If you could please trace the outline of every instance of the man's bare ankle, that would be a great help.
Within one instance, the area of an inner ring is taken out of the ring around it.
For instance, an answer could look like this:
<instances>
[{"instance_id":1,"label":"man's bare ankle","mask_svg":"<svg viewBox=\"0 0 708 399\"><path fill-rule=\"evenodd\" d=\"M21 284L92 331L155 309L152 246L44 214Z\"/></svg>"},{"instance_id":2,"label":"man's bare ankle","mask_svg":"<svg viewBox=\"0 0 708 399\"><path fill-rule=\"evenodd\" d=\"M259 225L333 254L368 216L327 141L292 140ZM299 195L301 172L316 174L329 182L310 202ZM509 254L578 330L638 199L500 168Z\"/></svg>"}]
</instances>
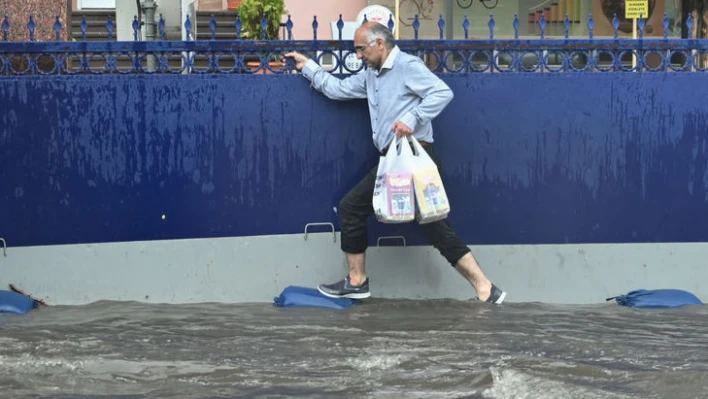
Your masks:
<instances>
[{"instance_id":1,"label":"man's bare ankle","mask_svg":"<svg viewBox=\"0 0 708 399\"><path fill-rule=\"evenodd\" d=\"M350 274L349 277L349 281L352 286L359 286L366 280L366 276L364 275L354 275Z\"/></svg>"},{"instance_id":2,"label":"man's bare ankle","mask_svg":"<svg viewBox=\"0 0 708 399\"><path fill-rule=\"evenodd\" d=\"M481 290L477 292L477 296L480 301L486 301L491 295L491 289L489 290Z\"/></svg>"},{"instance_id":3,"label":"man's bare ankle","mask_svg":"<svg viewBox=\"0 0 708 399\"><path fill-rule=\"evenodd\" d=\"M484 284L477 289L477 296L480 300L485 301L491 296L492 292L492 285L490 281L489 283L485 284Z\"/></svg>"}]
</instances>

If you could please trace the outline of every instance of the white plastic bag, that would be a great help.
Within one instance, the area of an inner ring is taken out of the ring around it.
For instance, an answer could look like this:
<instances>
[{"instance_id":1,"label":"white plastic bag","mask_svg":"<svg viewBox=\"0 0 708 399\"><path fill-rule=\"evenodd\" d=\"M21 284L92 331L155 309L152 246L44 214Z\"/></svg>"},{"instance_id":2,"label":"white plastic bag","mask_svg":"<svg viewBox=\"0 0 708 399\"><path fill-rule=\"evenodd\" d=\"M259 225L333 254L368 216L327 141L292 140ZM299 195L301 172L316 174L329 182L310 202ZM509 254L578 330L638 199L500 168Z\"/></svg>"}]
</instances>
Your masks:
<instances>
[{"instance_id":1,"label":"white plastic bag","mask_svg":"<svg viewBox=\"0 0 708 399\"><path fill-rule=\"evenodd\" d=\"M383 223L401 223L410 222L415 219L415 197L412 174L410 168L413 155L411 148L407 140L394 139L390 146L386 156L380 157L372 202L377 220Z\"/></svg>"},{"instance_id":2,"label":"white plastic bag","mask_svg":"<svg viewBox=\"0 0 708 399\"><path fill-rule=\"evenodd\" d=\"M415 189L416 207L416 219L419 224L423 224L445 219L448 215L450 211L450 205L437 166L414 136L410 137L412 145L415 150L415 155L412 160L408 161L410 170L413 175L413 181Z\"/></svg>"}]
</instances>

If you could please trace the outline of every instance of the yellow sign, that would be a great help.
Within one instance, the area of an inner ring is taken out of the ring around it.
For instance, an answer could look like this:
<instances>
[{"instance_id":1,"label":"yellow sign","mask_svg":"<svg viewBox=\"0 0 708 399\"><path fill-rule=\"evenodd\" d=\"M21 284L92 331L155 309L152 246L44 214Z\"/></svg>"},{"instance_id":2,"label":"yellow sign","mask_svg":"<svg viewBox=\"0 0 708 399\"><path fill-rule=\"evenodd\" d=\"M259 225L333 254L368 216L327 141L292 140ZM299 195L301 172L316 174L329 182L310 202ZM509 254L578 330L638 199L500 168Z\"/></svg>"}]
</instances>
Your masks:
<instances>
[{"instance_id":1,"label":"yellow sign","mask_svg":"<svg viewBox=\"0 0 708 399\"><path fill-rule=\"evenodd\" d=\"M640 18L640 14L643 19L647 19L649 9L648 4L648 0L625 0L625 18L630 19L636 19Z\"/></svg>"}]
</instances>

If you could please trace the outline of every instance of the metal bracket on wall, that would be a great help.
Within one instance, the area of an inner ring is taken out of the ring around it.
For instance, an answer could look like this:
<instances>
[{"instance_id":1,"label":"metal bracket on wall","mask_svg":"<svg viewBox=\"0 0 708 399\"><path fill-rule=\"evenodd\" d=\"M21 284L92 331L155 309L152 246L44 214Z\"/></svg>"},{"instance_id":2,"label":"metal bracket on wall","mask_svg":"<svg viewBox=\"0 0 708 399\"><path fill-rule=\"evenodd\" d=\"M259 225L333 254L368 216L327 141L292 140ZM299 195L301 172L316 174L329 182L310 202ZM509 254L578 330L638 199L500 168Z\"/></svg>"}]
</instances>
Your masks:
<instances>
[{"instance_id":1,"label":"metal bracket on wall","mask_svg":"<svg viewBox=\"0 0 708 399\"><path fill-rule=\"evenodd\" d=\"M0 241L2 241L3 247L3 253L5 257L7 256L6 251L6 246L7 248L6 242L4 238L0 238Z\"/></svg>"},{"instance_id":2,"label":"metal bracket on wall","mask_svg":"<svg viewBox=\"0 0 708 399\"><path fill-rule=\"evenodd\" d=\"M309 223L305 225L304 234L304 239L307 240L308 231L308 227L315 226L327 226L331 227L333 235L333 241L336 242L336 234L335 229L333 224L329 222L323 222L319 223Z\"/></svg>"},{"instance_id":3,"label":"metal bracket on wall","mask_svg":"<svg viewBox=\"0 0 708 399\"><path fill-rule=\"evenodd\" d=\"M377 242L377 247L381 246L379 245L382 239L401 239L403 242L403 247L406 247L406 240L404 236L381 236L383 237L378 237Z\"/></svg>"}]
</instances>

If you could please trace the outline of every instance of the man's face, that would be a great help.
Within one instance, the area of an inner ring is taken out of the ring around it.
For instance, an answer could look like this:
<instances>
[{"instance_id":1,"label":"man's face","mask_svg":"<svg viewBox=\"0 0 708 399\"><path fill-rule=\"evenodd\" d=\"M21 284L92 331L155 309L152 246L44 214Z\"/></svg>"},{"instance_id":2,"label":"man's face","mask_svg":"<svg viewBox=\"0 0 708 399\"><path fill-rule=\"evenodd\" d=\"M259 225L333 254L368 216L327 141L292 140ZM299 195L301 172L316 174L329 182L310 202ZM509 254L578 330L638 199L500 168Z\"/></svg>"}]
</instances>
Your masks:
<instances>
[{"instance_id":1,"label":"man's face","mask_svg":"<svg viewBox=\"0 0 708 399\"><path fill-rule=\"evenodd\" d=\"M362 60L369 68L380 69L382 63L382 59L384 44L382 39L377 39L367 43L367 36L365 30L358 30L355 35L354 42L357 58Z\"/></svg>"}]
</instances>

